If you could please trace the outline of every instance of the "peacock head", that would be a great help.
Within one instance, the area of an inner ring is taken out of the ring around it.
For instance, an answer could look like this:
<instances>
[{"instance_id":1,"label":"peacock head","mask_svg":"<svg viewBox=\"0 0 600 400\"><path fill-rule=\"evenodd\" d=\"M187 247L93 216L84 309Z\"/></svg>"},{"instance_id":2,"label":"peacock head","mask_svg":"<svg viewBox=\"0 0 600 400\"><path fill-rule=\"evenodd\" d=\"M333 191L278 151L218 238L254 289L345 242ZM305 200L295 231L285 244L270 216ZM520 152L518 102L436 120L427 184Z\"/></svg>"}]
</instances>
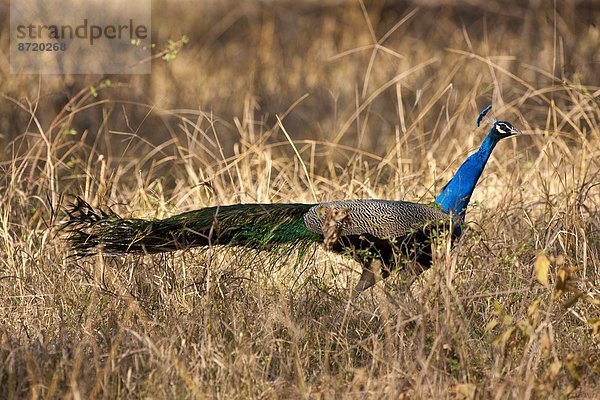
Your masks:
<instances>
[{"instance_id":1,"label":"peacock head","mask_svg":"<svg viewBox=\"0 0 600 400\"><path fill-rule=\"evenodd\" d=\"M501 121L495 121L492 130L493 134L498 140L506 138L518 134L519 131L515 128L509 122Z\"/></svg>"}]
</instances>

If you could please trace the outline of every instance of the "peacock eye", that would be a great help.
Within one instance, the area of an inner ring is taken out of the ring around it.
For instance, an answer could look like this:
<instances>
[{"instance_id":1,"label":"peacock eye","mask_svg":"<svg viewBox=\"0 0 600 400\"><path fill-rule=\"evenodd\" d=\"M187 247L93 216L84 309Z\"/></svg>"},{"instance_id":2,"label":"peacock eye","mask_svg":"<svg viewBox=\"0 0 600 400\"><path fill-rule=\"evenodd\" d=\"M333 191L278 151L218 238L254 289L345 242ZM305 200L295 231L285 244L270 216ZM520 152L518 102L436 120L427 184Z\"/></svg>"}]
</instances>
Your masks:
<instances>
[{"instance_id":1,"label":"peacock eye","mask_svg":"<svg viewBox=\"0 0 600 400\"><path fill-rule=\"evenodd\" d=\"M511 127L504 123L500 123L496 124L496 130L500 133L504 135L505 135L509 134L512 130Z\"/></svg>"}]
</instances>

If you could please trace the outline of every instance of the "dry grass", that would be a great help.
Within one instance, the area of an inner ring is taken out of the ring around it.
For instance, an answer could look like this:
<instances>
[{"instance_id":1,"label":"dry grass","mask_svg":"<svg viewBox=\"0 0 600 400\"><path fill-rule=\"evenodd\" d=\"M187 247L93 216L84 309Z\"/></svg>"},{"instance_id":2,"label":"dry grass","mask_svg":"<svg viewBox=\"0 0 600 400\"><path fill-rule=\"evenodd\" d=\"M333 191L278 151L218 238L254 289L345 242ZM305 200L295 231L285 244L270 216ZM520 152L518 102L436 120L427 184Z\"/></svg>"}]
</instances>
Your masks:
<instances>
[{"instance_id":1,"label":"dry grass","mask_svg":"<svg viewBox=\"0 0 600 400\"><path fill-rule=\"evenodd\" d=\"M495 398L594 398L600 391L599 287L600 281L600 87L600 32L597 26L600 10L590 2L561 1L555 13L550 2L514 3L475 1L416 9L411 3L347 3L332 1L323 3L251 2L155 3L158 44L189 34L190 40L173 63L155 62L152 76L110 77L109 87L96 77L7 76L7 60L1 57L0 186L0 397L17 398ZM282 265L268 255L218 249L143 257L72 259L55 227L64 216L56 210L63 194L80 195L93 204L108 204L121 214L157 217L209 205L242 202L307 202L348 198L385 198L429 201L485 133L473 126L478 110L493 101L495 117L513 122L525 135L499 144L474 195L466 234L451 252L443 245L435 249L435 267L414 283L408 274L397 273L349 306L349 289L358 277L358 265L317 249L314 257L300 266ZM1 24L0 45L7 48L6 24ZM290 140L276 122L279 115Z\"/></svg>"}]
</instances>

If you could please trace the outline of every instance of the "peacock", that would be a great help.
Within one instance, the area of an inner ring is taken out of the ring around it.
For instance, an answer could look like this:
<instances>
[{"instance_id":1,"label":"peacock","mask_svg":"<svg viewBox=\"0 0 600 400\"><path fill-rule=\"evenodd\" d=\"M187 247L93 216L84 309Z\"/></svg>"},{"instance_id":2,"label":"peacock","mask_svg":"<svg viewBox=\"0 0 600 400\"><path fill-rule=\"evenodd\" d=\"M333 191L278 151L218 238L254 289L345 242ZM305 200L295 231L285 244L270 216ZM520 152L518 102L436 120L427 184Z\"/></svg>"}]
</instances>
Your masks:
<instances>
[{"instance_id":1,"label":"peacock","mask_svg":"<svg viewBox=\"0 0 600 400\"><path fill-rule=\"evenodd\" d=\"M416 273L422 272L432 265L431 239L437 235L449 234L453 241L460 237L467 207L478 180L494 148L499 141L519 133L509 122L495 121L478 150L467 158L434 201L428 204L378 199L339 200L314 204L239 204L209 207L183 213L163 219L122 218L108 208L94 208L79 197L67 212L68 241L77 256L89 256L100 250L106 255L148 254L211 246L241 246L255 250L294 249L306 249L316 243L321 243L325 249L351 257L362 265L363 271L354 291L355 295L373 286L380 277L385 278L394 270L408 264L417 266ZM490 105L478 117L477 126L491 107Z\"/></svg>"}]
</instances>

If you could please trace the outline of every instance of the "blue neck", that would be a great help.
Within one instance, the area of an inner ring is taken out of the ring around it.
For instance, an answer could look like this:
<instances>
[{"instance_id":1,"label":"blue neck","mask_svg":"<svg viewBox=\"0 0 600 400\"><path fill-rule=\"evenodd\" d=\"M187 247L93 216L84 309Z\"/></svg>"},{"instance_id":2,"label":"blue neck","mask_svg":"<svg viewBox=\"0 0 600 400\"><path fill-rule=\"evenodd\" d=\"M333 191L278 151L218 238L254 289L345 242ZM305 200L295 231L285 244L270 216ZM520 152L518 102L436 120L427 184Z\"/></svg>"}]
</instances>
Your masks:
<instances>
[{"instance_id":1,"label":"blue neck","mask_svg":"<svg viewBox=\"0 0 600 400\"><path fill-rule=\"evenodd\" d=\"M444 212L449 213L464 219L465 214L468 203L479 178L495 146L500 139L494 134L492 129L487 136L478 151L467 158L459 168L450 182L444 188L435 201L441 208Z\"/></svg>"}]
</instances>

